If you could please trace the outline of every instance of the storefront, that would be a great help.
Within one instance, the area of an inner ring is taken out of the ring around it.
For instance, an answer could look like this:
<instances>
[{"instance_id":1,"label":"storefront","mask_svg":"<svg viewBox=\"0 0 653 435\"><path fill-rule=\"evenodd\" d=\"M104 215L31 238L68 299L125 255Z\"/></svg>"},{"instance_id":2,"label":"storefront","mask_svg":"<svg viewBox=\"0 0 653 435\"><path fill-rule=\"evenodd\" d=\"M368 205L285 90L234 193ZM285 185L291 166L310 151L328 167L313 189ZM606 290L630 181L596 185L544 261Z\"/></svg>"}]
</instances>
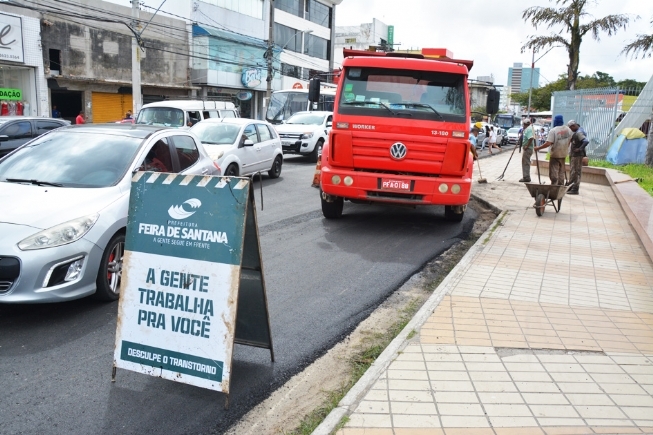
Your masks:
<instances>
[{"instance_id":1,"label":"storefront","mask_svg":"<svg viewBox=\"0 0 653 435\"><path fill-rule=\"evenodd\" d=\"M38 44L25 44L24 41L40 40L40 21L36 18L0 13L0 68L0 116L48 116L48 109L47 86L44 79L42 54Z\"/></svg>"}]
</instances>

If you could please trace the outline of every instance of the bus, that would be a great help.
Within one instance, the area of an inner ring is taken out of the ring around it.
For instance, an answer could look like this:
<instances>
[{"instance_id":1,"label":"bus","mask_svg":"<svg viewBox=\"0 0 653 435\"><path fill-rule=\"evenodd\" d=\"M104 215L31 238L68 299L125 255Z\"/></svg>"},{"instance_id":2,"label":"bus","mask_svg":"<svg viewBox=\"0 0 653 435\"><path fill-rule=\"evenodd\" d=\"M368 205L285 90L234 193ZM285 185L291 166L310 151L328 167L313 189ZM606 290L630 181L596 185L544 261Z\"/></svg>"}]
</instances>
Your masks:
<instances>
[{"instance_id":1,"label":"bus","mask_svg":"<svg viewBox=\"0 0 653 435\"><path fill-rule=\"evenodd\" d=\"M333 111L336 89L335 87L323 87L320 92L320 99L315 106L309 103L308 98L308 89L295 89L281 90L273 92L271 98L265 117L267 121L273 124L280 124L291 116L296 112L316 110L321 111Z\"/></svg>"},{"instance_id":2,"label":"bus","mask_svg":"<svg viewBox=\"0 0 653 435\"><path fill-rule=\"evenodd\" d=\"M499 114L495 116L494 124L501 128L505 130L515 127L521 127L521 119L515 115L509 114Z\"/></svg>"}]
</instances>

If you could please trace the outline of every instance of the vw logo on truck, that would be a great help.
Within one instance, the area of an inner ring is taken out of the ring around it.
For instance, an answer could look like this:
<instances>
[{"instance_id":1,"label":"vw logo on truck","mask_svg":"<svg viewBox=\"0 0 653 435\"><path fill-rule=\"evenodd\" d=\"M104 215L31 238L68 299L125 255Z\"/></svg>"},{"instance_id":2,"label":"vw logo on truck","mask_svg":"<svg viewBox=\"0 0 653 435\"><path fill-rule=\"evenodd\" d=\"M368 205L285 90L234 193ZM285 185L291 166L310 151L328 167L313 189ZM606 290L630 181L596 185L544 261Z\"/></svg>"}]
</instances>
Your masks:
<instances>
[{"instance_id":1,"label":"vw logo on truck","mask_svg":"<svg viewBox=\"0 0 653 435\"><path fill-rule=\"evenodd\" d=\"M403 143L399 142L398 142L391 145L390 150L391 157L396 160L401 160L406 157L407 152L407 148L406 147Z\"/></svg>"}]
</instances>

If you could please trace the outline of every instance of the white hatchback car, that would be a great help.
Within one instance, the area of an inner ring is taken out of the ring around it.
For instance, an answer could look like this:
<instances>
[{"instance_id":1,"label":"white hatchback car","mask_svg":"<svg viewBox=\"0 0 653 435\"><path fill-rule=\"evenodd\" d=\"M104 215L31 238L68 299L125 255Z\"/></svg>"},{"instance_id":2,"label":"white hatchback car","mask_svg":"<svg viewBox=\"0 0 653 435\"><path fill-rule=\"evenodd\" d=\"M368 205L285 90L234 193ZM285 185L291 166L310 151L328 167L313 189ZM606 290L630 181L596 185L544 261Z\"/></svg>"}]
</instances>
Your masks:
<instances>
[{"instance_id":1,"label":"white hatchback car","mask_svg":"<svg viewBox=\"0 0 653 435\"><path fill-rule=\"evenodd\" d=\"M325 143L328 141L328 136L332 126L333 113L328 111L314 111L310 112L298 112L294 114L283 124L275 126L281 137L283 152L294 154L307 155L313 162L317 162L319 156Z\"/></svg>"},{"instance_id":2,"label":"white hatchback car","mask_svg":"<svg viewBox=\"0 0 653 435\"><path fill-rule=\"evenodd\" d=\"M259 172L267 172L270 178L278 178L281 173L283 161L283 155L280 138L273 126L265 121L241 118L212 118L201 121L189 129L198 136L207 152L219 168L220 175L229 176L240 176L252 174Z\"/></svg>"}]
</instances>

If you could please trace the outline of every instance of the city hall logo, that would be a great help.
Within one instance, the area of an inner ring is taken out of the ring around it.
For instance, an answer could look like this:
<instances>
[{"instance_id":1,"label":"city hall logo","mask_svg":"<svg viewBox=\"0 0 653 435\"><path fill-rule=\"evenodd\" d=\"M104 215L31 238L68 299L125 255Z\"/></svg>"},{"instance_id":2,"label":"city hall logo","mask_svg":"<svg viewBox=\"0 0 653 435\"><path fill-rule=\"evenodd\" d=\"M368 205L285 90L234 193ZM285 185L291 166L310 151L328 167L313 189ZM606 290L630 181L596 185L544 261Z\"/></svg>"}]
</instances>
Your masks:
<instances>
[{"instance_id":1,"label":"city hall logo","mask_svg":"<svg viewBox=\"0 0 653 435\"><path fill-rule=\"evenodd\" d=\"M390 154L393 159L397 160L401 160L405 158L407 153L407 149L405 145L402 143L398 142L393 144L390 148Z\"/></svg>"},{"instance_id":2,"label":"city hall logo","mask_svg":"<svg viewBox=\"0 0 653 435\"><path fill-rule=\"evenodd\" d=\"M188 206L192 209L198 209L201 205L201 200L193 198L186 201L181 205L172 205L168 210L168 215L174 219L185 219L193 215L197 210L185 210ZM185 204L187 207L184 207Z\"/></svg>"}]
</instances>

